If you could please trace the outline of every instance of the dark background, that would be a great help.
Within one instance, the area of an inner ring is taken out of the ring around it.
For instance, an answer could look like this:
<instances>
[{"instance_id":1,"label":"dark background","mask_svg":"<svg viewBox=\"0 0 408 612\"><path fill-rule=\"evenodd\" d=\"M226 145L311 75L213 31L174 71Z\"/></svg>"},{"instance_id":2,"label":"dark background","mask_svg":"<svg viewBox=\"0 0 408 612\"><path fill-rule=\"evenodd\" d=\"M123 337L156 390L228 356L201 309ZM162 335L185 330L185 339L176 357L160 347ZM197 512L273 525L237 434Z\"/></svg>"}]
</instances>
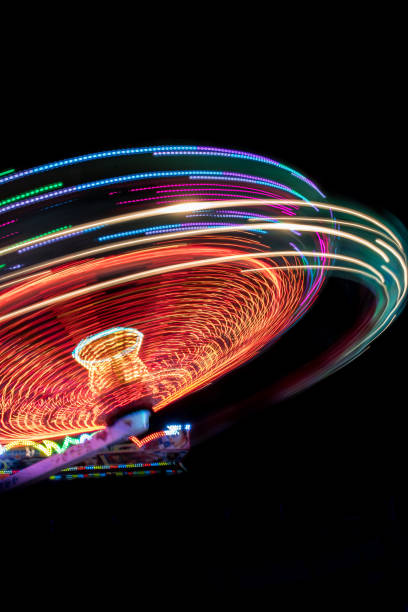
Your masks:
<instances>
[{"instance_id":1,"label":"dark background","mask_svg":"<svg viewBox=\"0 0 408 612\"><path fill-rule=\"evenodd\" d=\"M41 583L60 585L72 592L80 583L103 597L104 589L182 598L187 588L194 588L194 606L206 595L222 591L265 595L274 609L290 609L294 597L333 610L341 599L349 610L404 610L408 602L406 585L408 524L406 486L405 397L407 316L405 312L365 354L344 369L296 397L255 414L193 449L187 461L188 474L170 478L42 484L1 501L2 531L0 549L7 559L4 570L8 578L25 576L35 593ZM55 65L48 64L49 47L37 62L29 58L23 80L18 65L6 81L0 149L0 168L23 168L77 154L142 144L207 144L263 153L306 173L333 199L364 204L381 215L387 209L408 226L406 203L406 130L398 35L374 36L355 51L357 32L348 30L340 48L338 37L323 39L309 59L301 43L291 56L286 46L258 48L255 36L245 53L228 46L196 57L192 39L181 44L175 57L162 48L158 60L151 59L152 48L126 46L118 53L88 49L87 58L54 55ZM228 401L228 386L236 397L236 379L220 383L219 402ZM243 393L252 393L252 378L244 368L239 374ZM341 320L346 314L340 306L334 315ZM146 70L145 55L150 55L150 71Z\"/></svg>"}]
</instances>

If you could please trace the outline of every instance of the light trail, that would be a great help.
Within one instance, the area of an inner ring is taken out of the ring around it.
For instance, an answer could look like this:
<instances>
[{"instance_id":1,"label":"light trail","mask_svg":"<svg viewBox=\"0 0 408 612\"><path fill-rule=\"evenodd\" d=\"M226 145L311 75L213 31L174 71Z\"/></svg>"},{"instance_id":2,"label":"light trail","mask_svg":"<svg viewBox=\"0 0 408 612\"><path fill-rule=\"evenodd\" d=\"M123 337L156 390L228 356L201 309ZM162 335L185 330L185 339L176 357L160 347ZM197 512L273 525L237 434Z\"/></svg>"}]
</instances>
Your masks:
<instances>
[{"instance_id":1,"label":"light trail","mask_svg":"<svg viewBox=\"0 0 408 612\"><path fill-rule=\"evenodd\" d=\"M266 157L218 148L162 146L127 149L84 155L0 176L1 226L13 225L17 233L3 236L0 251L0 339L3 357L0 366L0 442L6 445L31 444L51 453L61 448L55 438L87 435L104 428L110 413L140 398L154 398L154 412L211 383L254 358L284 335L309 311L328 278L346 277L368 288L375 303L371 311L362 313L362 322L329 351L325 365L310 374L306 381L295 380L283 392L284 397L318 380L355 359L395 320L405 303L408 290L408 271L405 250L406 236L373 214L330 202L313 182L288 167ZM115 158L117 164L131 157L134 174L109 175L107 160ZM144 342L127 354L132 333L140 333ZM58 172L61 180L45 186L44 174ZM211 164L222 158L222 169L208 169ZM128 208L118 216L116 199ZM297 197L282 198L282 190ZM140 200L131 193L142 191Z\"/></svg>"}]
</instances>

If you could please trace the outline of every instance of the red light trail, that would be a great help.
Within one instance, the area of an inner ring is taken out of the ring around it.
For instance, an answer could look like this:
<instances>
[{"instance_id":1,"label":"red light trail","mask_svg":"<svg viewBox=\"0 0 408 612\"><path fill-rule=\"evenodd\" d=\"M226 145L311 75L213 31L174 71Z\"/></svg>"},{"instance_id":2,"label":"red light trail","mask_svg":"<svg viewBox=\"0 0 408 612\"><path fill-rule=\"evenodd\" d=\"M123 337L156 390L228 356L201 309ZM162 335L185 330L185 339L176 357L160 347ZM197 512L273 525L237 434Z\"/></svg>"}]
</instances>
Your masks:
<instances>
[{"instance_id":1,"label":"red light trail","mask_svg":"<svg viewBox=\"0 0 408 612\"><path fill-rule=\"evenodd\" d=\"M362 325L330 352L324 366L300 382L294 378L283 395L289 395L313 383L354 359L396 318L405 303L407 291L407 267L403 241L391 225L358 210L329 203L315 184L295 170L262 156L215 147L148 147L104 152L63 160L31 169L0 173L0 228L12 224L13 232L2 237L0 252L0 342L2 353L0 368L0 442L37 441L102 430L112 414L138 400L151 400L156 414L176 400L202 388L257 356L290 329L313 306L328 275L340 274L366 285L375 297L375 306ZM108 177L109 159L117 159ZM53 182L58 171L61 182ZM122 175L116 169L123 163Z\"/></svg>"}]
</instances>

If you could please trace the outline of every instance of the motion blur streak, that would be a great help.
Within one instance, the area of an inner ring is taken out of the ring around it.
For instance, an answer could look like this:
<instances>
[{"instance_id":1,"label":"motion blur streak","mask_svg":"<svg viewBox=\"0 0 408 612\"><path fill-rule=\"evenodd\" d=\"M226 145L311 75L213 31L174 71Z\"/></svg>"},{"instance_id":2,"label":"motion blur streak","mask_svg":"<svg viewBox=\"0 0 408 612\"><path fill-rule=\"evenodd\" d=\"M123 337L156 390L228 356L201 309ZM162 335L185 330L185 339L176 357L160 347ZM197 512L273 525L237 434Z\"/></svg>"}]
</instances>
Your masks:
<instances>
[{"instance_id":1,"label":"motion blur streak","mask_svg":"<svg viewBox=\"0 0 408 612\"><path fill-rule=\"evenodd\" d=\"M405 304L408 280L404 229L366 212L329 202L317 185L296 171L264 156L214 147L160 146L93 153L6 174L0 177L0 213L4 230L0 252L0 310L2 359L0 366L0 441L6 449L20 445L35 448L44 454L58 452L80 436L102 429L116 412L139 401L149 401L157 414L177 400L204 387L270 348L310 310L329 277L341 276L365 286L373 296L374 307L361 315L361 322L332 347L324 363L301 380L294 375L285 379L282 397L298 391L350 362L390 325ZM160 430L134 442L138 446L163 435ZM11 223L16 234L5 233Z\"/></svg>"}]
</instances>

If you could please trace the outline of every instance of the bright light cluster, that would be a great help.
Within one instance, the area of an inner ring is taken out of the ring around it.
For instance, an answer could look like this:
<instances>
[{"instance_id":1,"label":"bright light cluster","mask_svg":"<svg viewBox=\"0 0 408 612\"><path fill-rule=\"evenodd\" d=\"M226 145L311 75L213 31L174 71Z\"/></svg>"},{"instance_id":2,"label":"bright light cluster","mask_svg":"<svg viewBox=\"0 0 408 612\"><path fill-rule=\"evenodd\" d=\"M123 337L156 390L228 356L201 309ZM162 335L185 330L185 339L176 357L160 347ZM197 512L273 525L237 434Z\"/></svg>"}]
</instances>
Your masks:
<instances>
[{"instance_id":1,"label":"bright light cluster","mask_svg":"<svg viewBox=\"0 0 408 612\"><path fill-rule=\"evenodd\" d=\"M63 440L58 441L52 440L42 440L40 443L33 440L27 440L23 439L10 442L4 446L0 445L0 456L13 449L20 448L32 448L36 450L45 457L50 456L55 453L59 454L63 453L66 449L73 445L78 445L91 438L94 434L88 434L84 433L77 437L66 436ZM188 424L169 425L166 429L148 435L143 438L139 438L135 436L131 436L131 441L140 449L158 439L166 437L176 437L180 435L182 431L190 431L192 425Z\"/></svg>"},{"instance_id":2,"label":"bright light cluster","mask_svg":"<svg viewBox=\"0 0 408 612\"><path fill-rule=\"evenodd\" d=\"M115 150L85 155L24 170L0 172L0 341L3 355L0 365L0 442L6 445L23 440L30 442L59 438L103 429L108 413L143 396L153 398L156 413L182 397L209 384L258 355L300 320L317 298L329 273L355 280L369 288L375 297L375 307L364 313L359 325L327 354L323 365L284 382L279 396L291 395L356 358L392 321L404 305L407 291L407 262L401 235L391 224L365 212L328 202L320 189L301 173L264 156L214 147L162 146ZM5 233L11 223L16 235Z\"/></svg>"},{"instance_id":3,"label":"bright light cluster","mask_svg":"<svg viewBox=\"0 0 408 612\"><path fill-rule=\"evenodd\" d=\"M107 391L135 381L148 380L149 374L146 367L138 356L143 337L143 333L131 328L115 327L95 334L81 341L73 352L73 356L79 364L85 367L89 372L89 387L96 394L102 394Z\"/></svg>"},{"instance_id":4,"label":"bright light cluster","mask_svg":"<svg viewBox=\"0 0 408 612\"><path fill-rule=\"evenodd\" d=\"M42 440L40 443L32 440L27 440L23 439L19 440L14 440L3 446L0 445L0 456L13 449L20 448L33 448L46 457L50 456L55 453L60 454L64 452L69 446L80 444L91 438L95 434L87 434L85 433L75 438L68 436L58 443L54 440Z\"/></svg>"}]
</instances>

